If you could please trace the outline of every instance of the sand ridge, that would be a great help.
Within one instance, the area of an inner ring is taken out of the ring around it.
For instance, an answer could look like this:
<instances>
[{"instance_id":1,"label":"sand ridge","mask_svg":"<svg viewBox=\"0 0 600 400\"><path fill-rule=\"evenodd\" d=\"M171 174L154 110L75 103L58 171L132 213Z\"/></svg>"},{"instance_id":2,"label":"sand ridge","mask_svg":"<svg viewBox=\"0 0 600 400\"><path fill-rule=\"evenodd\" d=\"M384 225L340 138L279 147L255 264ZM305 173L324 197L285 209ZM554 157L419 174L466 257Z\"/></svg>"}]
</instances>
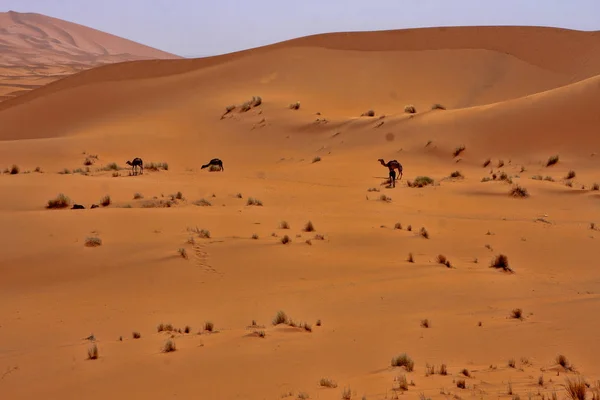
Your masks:
<instances>
[{"instance_id":1,"label":"sand ridge","mask_svg":"<svg viewBox=\"0 0 600 400\"><path fill-rule=\"evenodd\" d=\"M585 378L590 399L600 377L597 345L598 276L597 263L599 170L596 105L600 89L595 61L578 65L576 56L597 51L595 34L542 28L494 27L320 35L219 57L194 60L151 60L114 64L84 71L0 104L0 188L0 392L11 398L105 399L109 396L159 398L175 396L217 398L275 399L512 398L566 398L565 379ZM386 187L388 172L376 159L399 159L405 174L393 189ZM146 162L144 174L134 176L124 162L139 156ZM72 202L64 209L45 208L61 192ZM216 156L224 162L224 171L199 168ZM506 255L512 272L490 267L500 255ZM394 366L394 359L404 353L415 363ZM281 324L272 324L280 310L289 318ZM96 344L98 359L88 359L88 350ZM167 341L175 342L176 351L163 353ZM427 176L433 183L416 188ZM86 209L69 209L76 202Z\"/></svg>"}]
</instances>

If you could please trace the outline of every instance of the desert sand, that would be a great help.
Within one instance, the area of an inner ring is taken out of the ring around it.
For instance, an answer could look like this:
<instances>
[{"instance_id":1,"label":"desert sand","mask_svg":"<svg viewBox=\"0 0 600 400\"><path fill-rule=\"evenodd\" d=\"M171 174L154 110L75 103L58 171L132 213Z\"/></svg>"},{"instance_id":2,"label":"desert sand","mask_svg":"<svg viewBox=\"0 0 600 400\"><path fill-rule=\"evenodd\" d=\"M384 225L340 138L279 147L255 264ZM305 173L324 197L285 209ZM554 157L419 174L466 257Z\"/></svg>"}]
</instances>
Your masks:
<instances>
[{"instance_id":1,"label":"desert sand","mask_svg":"<svg viewBox=\"0 0 600 400\"><path fill-rule=\"evenodd\" d=\"M160 59L177 59L181 57L81 25L35 13L22 13L10 11L0 14L0 102L17 96L62 78L90 68L112 63L137 60Z\"/></svg>"},{"instance_id":2,"label":"desert sand","mask_svg":"<svg viewBox=\"0 0 600 400\"><path fill-rule=\"evenodd\" d=\"M133 61L92 68L0 103L0 160L7 171L0 176L0 397L8 399L204 398L209 399L267 399L522 398L567 398L566 379L585 378L590 400L600 378L598 245L600 217L600 113L600 37L595 33L531 27L458 27L311 36L227 55L202 59ZM388 170L379 160L399 160L404 171L395 188L387 188ZM66 209L45 208L61 192L72 201ZM141 156L147 168L134 176L126 161ZM224 170L200 169L213 157L223 160ZM392 366L392 359L406 353L415 366ZM508 258L507 270L489 267L500 254ZM292 322L273 325L277 312L283 311ZM417 177L431 177L433 184L415 188ZM176 352L163 352L167 340L175 342ZM95 344L99 358L88 360L88 350ZM263 101L241 110L256 95ZM111 203L91 210L106 195ZM151 163L168 163L168 168L152 169ZM303 230L310 220L315 231ZM75 202L86 209L69 209Z\"/></svg>"}]
</instances>

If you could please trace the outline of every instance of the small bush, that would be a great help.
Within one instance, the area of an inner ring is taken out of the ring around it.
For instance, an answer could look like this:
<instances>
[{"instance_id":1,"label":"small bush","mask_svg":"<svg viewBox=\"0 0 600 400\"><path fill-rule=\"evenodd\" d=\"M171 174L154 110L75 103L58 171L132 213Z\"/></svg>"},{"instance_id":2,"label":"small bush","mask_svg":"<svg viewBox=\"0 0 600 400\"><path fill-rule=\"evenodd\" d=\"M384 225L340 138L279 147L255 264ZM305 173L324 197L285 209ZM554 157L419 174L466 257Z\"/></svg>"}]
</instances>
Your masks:
<instances>
[{"instance_id":1,"label":"small bush","mask_svg":"<svg viewBox=\"0 0 600 400\"><path fill-rule=\"evenodd\" d=\"M524 198L529 197L529 194L526 188L522 187L519 185L515 185L511 190L509 193L512 197L517 197Z\"/></svg>"},{"instance_id":2,"label":"small bush","mask_svg":"<svg viewBox=\"0 0 600 400\"><path fill-rule=\"evenodd\" d=\"M300 107L300 102L295 102L297 103L293 103L289 105L289 108L294 110L298 110Z\"/></svg>"},{"instance_id":3,"label":"small bush","mask_svg":"<svg viewBox=\"0 0 600 400\"><path fill-rule=\"evenodd\" d=\"M424 238L428 239L429 237L428 231L423 227L422 227L419 232L420 236L424 237Z\"/></svg>"},{"instance_id":4,"label":"small bush","mask_svg":"<svg viewBox=\"0 0 600 400\"><path fill-rule=\"evenodd\" d=\"M260 200L250 197L247 200L247 205L250 206L263 206L262 200L261 202Z\"/></svg>"},{"instance_id":5,"label":"small bush","mask_svg":"<svg viewBox=\"0 0 600 400\"><path fill-rule=\"evenodd\" d=\"M416 113L416 108L412 105L407 105L406 107L405 105L404 112L407 113L412 114Z\"/></svg>"},{"instance_id":6,"label":"small bush","mask_svg":"<svg viewBox=\"0 0 600 400\"><path fill-rule=\"evenodd\" d=\"M458 147L453 151L453 156L456 157L462 153L466 148L464 145L462 145Z\"/></svg>"},{"instance_id":7,"label":"small bush","mask_svg":"<svg viewBox=\"0 0 600 400\"><path fill-rule=\"evenodd\" d=\"M394 229L397 230L402 230L402 224L398 222L396 224L395 222Z\"/></svg>"},{"instance_id":8,"label":"small bush","mask_svg":"<svg viewBox=\"0 0 600 400\"><path fill-rule=\"evenodd\" d=\"M596 191L600 190L600 184L596 183L594 183L591 189L592 191Z\"/></svg>"},{"instance_id":9,"label":"small bush","mask_svg":"<svg viewBox=\"0 0 600 400\"><path fill-rule=\"evenodd\" d=\"M94 344L88 349L87 354L88 352L88 359L93 360L94 360L98 359L99 355L99 353L98 348L96 344Z\"/></svg>"},{"instance_id":10,"label":"small bush","mask_svg":"<svg viewBox=\"0 0 600 400\"><path fill-rule=\"evenodd\" d=\"M544 176L544 181L554 182L554 179L550 176L546 176L545 178Z\"/></svg>"},{"instance_id":11,"label":"small bush","mask_svg":"<svg viewBox=\"0 0 600 400\"><path fill-rule=\"evenodd\" d=\"M251 102L252 107L256 107L261 105L262 103L262 98L259 96L253 96Z\"/></svg>"},{"instance_id":12,"label":"small bush","mask_svg":"<svg viewBox=\"0 0 600 400\"><path fill-rule=\"evenodd\" d=\"M576 176L576 172L572 170L570 170L565 177L566 180L572 179Z\"/></svg>"},{"instance_id":13,"label":"small bush","mask_svg":"<svg viewBox=\"0 0 600 400\"><path fill-rule=\"evenodd\" d=\"M425 328L429 328L430 327L430 323L428 319L425 319L421 320L421 327Z\"/></svg>"},{"instance_id":14,"label":"small bush","mask_svg":"<svg viewBox=\"0 0 600 400\"><path fill-rule=\"evenodd\" d=\"M442 105L438 103L436 103L431 106L431 110L446 110L445 106Z\"/></svg>"},{"instance_id":15,"label":"small bush","mask_svg":"<svg viewBox=\"0 0 600 400\"><path fill-rule=\"evenodd\" d=\"M214 324L210 321L206 321L204 326L204 330L209 332L213 332L214 328Z\"/></svg>"},{"instance_id":16,"label":"small bush","mask_svg":"<svg viewBox=\"0 0 600 400\"><path fill-rule=\"evenodd\" d=\"M106 195L100 200L100 204L104 207L106 207L110 205L111 203L111 197L109 195Z\"/></svg>"},{"instance_id":17,"label":"small bush","mask_svg":"<svg viewBox=\"0 0 600 400\"><path fill-rule=\"evenodd\" d=\"M184 329L184 333L189 334L191 330L191 327L188 325L186 325Z\"/></svg>"},{"instance_id":18,"label":"small bush","mask_svg":"<svg viewBox=\"0 0 600 400\"><path fill-rule=\"evenodd\" d=\"M439 371L440 376L441 375L445 375L444 376L448 374L447 369L447 368L446 364L441 364Z\"/></svg>"},{"instance_id":19,"label":"small bush","mask_svg":"<svg viewBox=\"0 0 600 400\"><path fill-rule=\"evenodd\" d=\"M379 198L379 200L384 202L388 202L388 203L392 201L392 199L386 195L385 194L381 194Z\"/></svg>"},{"instance_id":20,"label":"small bush","mask_svg":"<svg viewBox=\"0 0 600 400\"><path fill-rule=\"evenodd\" d=\"M37 166L34 171L34 172L38 173L42 173L41 167Z\"/></svg>"},{"instance_id":21,"label":"small bush","mask_svg":"<svg viewBox=\"0 0 600 400\"><path fill-rule=\"evenodd\" d=\"M133 199L135 200L142 199L144 198L142 194L138 192L136 194L135 192Z\"/></svg>"},{"instance_id":22,"label":"small bush","mask_svg":"<svg viewBox=\"0 0 600 400\"><path fill-rule=\"evenodd\" d=\"M549 158L547 161L546 166L547 167L557 164L559 161L559 157L558 155L555 155L550 157Z\"/></svg>"},{"instance_id":23,"label":"small bush","mask_svg":"<svg viewBox=\"0 0 600 400\"><path fill-rule=\"evenodd\" d=\"M133 332L132 335L133 339L137 339L141 338L141 334L138 332Z\"/></svg>"},{"instance_id":24,"label":"small bush","mask_svg":"<svg viewBox=\"0 0 600 400\"><path fill-rule=\"evenodd\" d=\"M511 318L516 319L522 319L523 316L521 308L516 308L511 311ZM513 358L512 360L513 366L512 366L514 369L514 364L515 362ZM510 360L509 362L509 367L510 365Z\"/></svg>"},{"instance_id":25,"label":"small bush","mask_svg":"<svg viewBox=\"0 0 600 400\"><path fill-rule=\"evenodd\" d=\"M193 204L197 206L212 206L212 204L207 200L203 198L202 199L194 201Z\"/></svg>"},{"instance_id":26,"label":"small bush","mask_svg":"<svg viewBox=\"0 0 600 400\"><path fill-rule=\"evenodd\" d=\"M56 197L57 198L48 201L48 203L47 208L52 209L57 209L69 207L71 201L68 197L61 193Z\"/></svg>"},{"instance_id":27,"label":"small bush","mask_svg":"<svg viewBox=\"0 0 600 400\"><path fill-rule=\"evenodd\" d=\"M461 172L459 171L455 171L450 174L451 179L452 178L463 178L463 176Z\"/></svg>"},{"instance_id":28,"label":"small bush","mask_svg":"<svg viewBox=\"0 0 600 400\"><path fill-rule=\"evenodd\" d=\"M412 372L414 368L414 361L405 353L403 353L393 358L392 357L391 365L394 367L403 367L405 368L407 372Z\"/></svg>"},{"instance_id":29,"label":"small bush","mask_svg":"<svg viewBox=\"0 0 600 400\"><path fill-rule=\"evenodd\" d=\"M351 400L352 394L352 393L350 388L344 388L341 395L342 400Z\"/></svg>"},{"instance_id":30,"label":"small bush","mask_svg":"<svg viewBox=\"0 0 600 400\"><path fill-rule=\"evenodd\" d=\"M375 114L374 110L369 110L365 112L360 115L363 116L374 117L375 115Z\"/></svg>"},{"instance_id":31,"label":"small bush","mask_svg":"<svg viewBox=\"0 0 600 400\"><path fill-rule=\"evenodd\" d=\"M433 179L427 176L417 176L414 181L408 181L407 183L409 187L414 187L419 188L424 187L428 185L432 185L435 181Z\"/></svg>"},{"instance_id":32,"label":"small bush","mask_svg":"<svg viewBox=\"0 0 600 400\"><path fill-rule=\"evenodd\" d=\"M501 269L507 272L512 272L514 271L510 268L507 256L503 254L500 254L493 259L490 266L492 268Z\"/></svg>"},{"instance_id":33,"label":"small bush","mask_svg":"<svg viewBox=\"0 0 600 400\"><path fill-rule=\"evenodd\" d=\"M394 379L397 383L399 391L400 390L404 391L408 390L408 382L406 376L403 374Z\"/></svg>"},{"instance_id":34,"label":"small bush","mask_svg":"<svg viewBox=\"0 0 600 400\"><path fill-rule=\"evenodd\" d=\"M315 156L312 161L312 163L320 162L321 161L321 157L319 156Z\"/></svg>"},{"instance_id":35,"label":"small bush","mask_svg":"<svg viewBox=\"0 0 600 400\"><path fill-rule=\"evenodd\" d=\"M13 164L11 168L10 169L10 174L12 175L19 174L20 170L20 168L16 165Z\"/></svg>"},{"instance_id":36,"label":"small bush","mask_svg":"<svg viewBox=\"0 0 600 400\"><path fill-rule=\"evenodd\" d=\"M182 258L187 259L188 259L188 257L187 252L185 248L179 248L178 251L179 254Z\"/></svg>"},{"instance_id":37,"label":"small bush","mask_svg":"<svg viewBox=\"0 0 600 400\"><path fill-rule=\"evenodd\" d=\"M281 239L281 243L284 244L292 243L291 242L292 240L290 239L288 235L284 235Z\"/></svg>"},{"instance_id":38,"label":"small bush","mask_svg":"<svg viewBox=\"0 0 600 400\"><path fill-rule=\"evenodd\" d=\"M285 312L283 311L278 311L276 315L273 320L273 325L286 324L288 323L289 319Z\"/></svg>"},{"instance_id":39,"label":"small bush","mask_svg":"<svg viewBox=\"0 0 600 400\"><path fill-rule=\"evenodd\" d=\"M170 339L168 340L167 340L163 346L162 352L169 353L167 352L172 352L176 351L176 346L174 341Z\"/></svg>"},{"instance_id":40,"label":"small bush","mask_svg":"<svg viewBox=\"0 0 600 400\"><path fill-rule=\"evenodd\" d=\"M450 262L444 255L440 254L439 254L436 259L437 263L447 266L449 268L451 268L451 264Z\"/></svg>"},{"instance_id":41,"label":"small bush","mask_svg":"<svg viewBox=\"0 0 600 400\"><path fill-rule=\"evenodd\" d=\"M164 162L151 162L149 163L144 165L144 169L151 171L158 171L161 169L165 170L165 171L169 169L168 163Z\"/></svg>"},{"instance_id":42,"label":"small bush","mask_svg":"<svg viewBox=\"0 0 600 400\"><path fill-rule=\"evenodd\" d=\"M290 229L290 226L288 222L286 221L281 221L279 225L279 228L282 229Z\"/></svg>"},{"instance_id":43,"label":"small bush","mask_svg":"<svg viewBox=\"0 0 600 400\"><path fill-rule=\"evenodd\" d=\"M88 247L95 247L100 246L102 245L102 241L100 238L96 237L87 237L85 241L85 246Z\"/></svg>"},{"instance_id":44,"label":"small bush","mask_svg":"<svg viewBox=\"0 0 600 400\"><path fill-rule=\"evenodd\" d=\"M485 167L489 166L490 162L491 164L491 159L488 158L485 162L484 160L483 166L485 169Z\"/></svg>"},{"instance_id":45,"label":"small bush","mask_svg":"<svg viewBox=\"0 0 600 400\"><path fill-rule=\"evenodd\" d=\"M465 368L463 370L462 368L461 374L465 376L465 377L469 377L471 376L469 370Z\"/></svg>"},{"instance_id":46,"label":"small bush","mask_svg":"<svg viewBox=\"0 0 600 400\"><path fill-rule=\"evenodd\" d=\"M572 380L567 376L566 381L565 387L568 395L570 399L575 400L585 400L586 398L587 386L585 381L582 377L578 376Z\"/></svg>"},{"instance_id":47,"label":"small bush","mask_svg":"<svg viewBox=\"0 0 600 400\"><path fill-rule=\"evenodd\" d=\"M570 368L570 363L566 356L565 356L561 354L556 357L556 363L564 368L568 370L572 368Z\"/></svg>"},{"instance_id":48,"label":"small bush","mask_svg":"<svg viewBox=\"0 0 600 400\"><path fill-rule=\"evenodd\" d=\"M460 379L456 381L456 386L461 389L465 389L466 387L466 383L464 379Z\"/></svg>"},{"instance_id":49,"label":"small bush","mask_svg":"<svg viewBox=\"0 0 600 400\"><path fill-rule=\"evenodd\" d=\"M252 237L253 240L257 240L259 239L259 235L257 234L253 234Z\"/></svg>"},{"instance_id":50,"label":"small bush","mask_svg":"<svg viewBox=\"0 0 600 400\"><path fill-rule=\"evenodd\" d=\"M409 253L407 260L410 263L414 263L414 258L412 253Z\"/></svg>"},{"instance_id":51,"label":"small bush","mask_svg":"<svg viewBox=\"0 0 600 400\"><path fill-rule=\"evenodd\" d=\"M305 226L303 230L306 232L312 232L316 230L312 222L310 221L308 221Z\"/></svg>"},{"instance_id":52,"label":"small bush","mask_svg":"<svg viewBox=\"0 0 600 400\"><path fill-rule=\"evenodd\" d=\"M323 387L333 388L337 388L337 383L327 378L321 378L319 385Z\"/></svg>"}]
</instances>

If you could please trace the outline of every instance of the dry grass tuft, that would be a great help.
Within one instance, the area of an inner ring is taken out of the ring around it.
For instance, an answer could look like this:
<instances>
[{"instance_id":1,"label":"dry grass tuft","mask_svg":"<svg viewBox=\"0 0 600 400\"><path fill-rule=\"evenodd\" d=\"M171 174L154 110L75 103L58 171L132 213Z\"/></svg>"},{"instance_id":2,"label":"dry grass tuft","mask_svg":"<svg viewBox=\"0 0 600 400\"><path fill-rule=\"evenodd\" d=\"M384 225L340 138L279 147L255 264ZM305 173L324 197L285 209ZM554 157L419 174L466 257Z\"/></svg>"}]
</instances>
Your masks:
<instances>
[{"instance_id":1,"label":"dry grass tuft","mask_svg":"<svg viewBox=\"0 0 600 400\"><path fill-rule=\"evenodd\" d=\"M137 339L141 338L141 333L140 333L136 331L135 330L132 334L133 339Z\"/></svg>"},{"instance_id":2,"label":"dry grass tuft","mask_svg":"<svg viewBox=\"0 0 600 400\"><path fill-rule=\"evenodd\" d=\"M337 383L332 380L328 378L321 378L319 384L320 386L330 388L337 388Z\"/></svg>"},{"instance_id":3,"label":"dry grass tuft","mask_svg":"<svg viewBox=\"0 0 600 400\"><path fill-rule=\"evenodd\" d=\"M98 348L96 344L94 344L90 347L89 347L87 352L88 354L88 359L93 360L94 360L98 359L99 355L99 353Z\"/></svg>"},{"instance_id":4,"label":"dry grass tuft","mask_svg":"<svg viewBox=\"0 0 600 400\"><path fill-rule=\"evenodd\" d=\"M310 221L308 221L305 226L303 230L306 232L312 232L316 230L312 222Z\"/></svg>"},{"instance_id":5,"label":"dry grass tuft","mask_svg":"<svg viewBox=\"0 0 600 400\"><path fill-rule=\"evenodd\" d=\"M565 381L566 382L565 386L568 397L573 400L586 400L587 385L584 379L580 376L576 376L576 377L572 379L567 377Z\"/></svg>"},{"instance_id":6,"label":"dry grass tuft","mask_svg":"<svg viewBox=\"0 0 600 400\"><path fill-rule=\"evenodd\" d=\"M172 352L176 351L176 347L175 343L172 339L168 339L163 346L162 351L163 352L165 353Z\"/></svg>"},{"instance_id":7,"label":"dry grass tuft","mask_svg":"<svg viewBox=\"0 0 600 400\"><path fill-rule=\"evenodd\" d=\"M516 363L515 359L512 359L512 358L508 360L508 366L511 368L516 368ZM516 310L513 310L513 315L515 311ZM514 317L512 318L516 318L518 317ZM520 312L520 309L519 310Z\"/></svg>"},{"instance_id":8,"label":"dry grass tuft","mask_svg":"<svg viewBox=\"0 0 600 400\"><path fill-rule=\"evenodd\" d=\"M212 204L207 200L203 198L198 200L197 200L193 202L194 205L199 206L212 206Z\"/></svg>"},{"instance_id":9,"label":"dry grass tuft","mask_svg":"<svg viewBox=\"0 0 600 400\"><path fill-rule=\"evenodd\" d=\"M321 157L319 156L315 156L312 161L312 163L320 162L321 161Z\"/></svg>"},{"instance_id":10,"label":"dry grass tuft","mask_svg":"<svg viewBox=\"0 0 600 400\"><path fill-rule=\"evenodd\" d=\"M441 364L439 371L440 376L441 375L445 375L444 376L448 374L447 368L446 364Z\"/></svg>"},{"instance_id":11,"label":"dry grass tuft","mask_svg":"<svg viewBox=\"0 0 600 400\"><path fill-rule=\"evenodd\" d=\"M397 230L402 230L402 224L398 222L396 224L395 222L394 229Z\"/></svg>"},{"instance_id":12,"label":"dry grass tuft","mask_svg":"<svg viewBox=\"0 0 600 400\"><path fill-rule=\"evenodd\" d=\"M214 326L213 322L209 321L206 321L204 325L204 330L209 332L213 332L214 328Z\"/></svg>"},{"instance_id":13,"label":"dry grass tuft","mask_svg":"<svg viewBox=\"0 0 600 400\"><path fill-rule=\"evenodd\" d=\"M410 263L414 263L414 258L412 253L409 253L407 260Z\"/></svg>"},{"instance_id":14,"label":"dry grass tuft","mask_svg":"<svg viewBox=\"0 0 600 400\"><path fill-rule=\"evenodd\" d=\"M407 185L410 187L422 188L428 185L433 185L434 181L433 179L427 176L419 176L414 179L414 181L407 181Z\"/></svg>"},{"instance_id":15,"label":"dry grass tuft","mask_svg":"<svg viewBox=\"0 0 600 400\"><path fill-rule=\"evenodd\" d=\"M392 201L391 197L386 196L388 195L382 194L381 194L379 198L379 200L384 202L388 202L388 203Z\"/></svg>"},{"instance_id":16,"label":"dry grass tuft","mask_svg":"<svg viewBox=\"0 0 600 400\"><path fill-rule=\"evenodd\" d=\"M185 248L179 248L178 251L179 254L182 258L187 259L188 259L188 257L187 252Z\"/></svg>"},{"instance_id":17,"label":"dry grass tuft","mask_svg":"<svg viewBox=\"0 0 600 400\"><path fill-rule=\"evenodd\" d=\"M152 163L145 164L144 167L145 170L154 171L158 171L162 169L166 171L169 169L168 163L164 162L150 162Z\"/></svg>"},{"instance_id":18,"label":"dry grass tuft","mask_svg":"<svg viewBox=\"0 0 600 400\"><path fill-rule=\"evenodd\" d=\"M289 105L289 108L293 110L298 110L300 107L300 102L298 101L295 103L293 103Z\"/></svg>"},{"instance_id":19,"label":"dry grass tuft","mask_svg":"<svg viewBox=\"0 0 600 400\"><path fill-rule=\"evenodd\" d=\"M511 190L509 193L512 197L517 197L524 198L529 197L529 194L526 188L522 187L519 185L515 185Z\"/></svg>"},{"instance_id":20,"label":"dry grass tuft","mask_svg":"<svg viewBox=\"0 0 600 400\"><path fill-rule=\"evenodd\" d=\"M523 317L523 313L521 308L516 308L511 311L511 318L516 319L522 319ZM516 360L512 359L510 360L509 361L509 366L511 366L511 360L512 362L512 366L514 369L515 361Z\"/></svg>"},{"instance_id":21,"label":"dry grass tuft","mask_svg":"<svg viewBox=\"0 0 600 400\"><path fill-rule=\"evenodd\" d=\"M429 234L427 230L423 227L420 229L419 235L427 239L429 238Z\"/></svg>"},{"instance_id":22,"label":"dry grass tuft","mask_svg":"<svg viewBox=\"0 0 600 400\"><path fill-rule=\"evenodd\" d=\"M290 229L290 226L288 222L286 221L281 221L279 225L279 228L282 229Z\"/></svg>"},{"instance_id":23,"label":"dry grass tuft","mask_svg":"<svg viewBox=\"0 0 600 400\"><path fill-rule=\"evenodd\" d=\"M412 372L414 368L414 361L405 353L403 353L391 359L391 365L394 367L403 367L405 368L407 372Z\"/></svg>"},{"instance_id":24,"label":"dry grass tuft","mask_svg":"<svg viewBox=\"0 0 600 400\"><path fill-rule=\"evenodd\" d=\"M456 157L462 153L467 148L463 145L462 145L458 147L453 151L453 156Z\"/></svg>"},{"instance_id":25,"label":"dry grass tuft","mask_svg":"<svg viewBox=\"0 0 600 400\"><path fill-rule=\"evenodd\" d=\"M102 245L102 241L100 238L96 237L87 237L85 241L85 246L88 247L97 247Z\"/></svg>"},{"instance_id":26,"label":"dry grass tuft","mask_svg":"<svg viewBox=\"0 0 600 400\"><path fill-rule=\"evenodd\" d=\"M444 255L440 254L439 254L436 259L437 263L444 265L449 268L451 268L451 264L450 262Z\"/></svg>"},{"instance_id":27,"label":"dry grass tuft","mask_svg":"<svg viewBox=\"0 0 600 400\"><path fill-rule=\"evenodd\" d=\"M546 167L548 167L557 164L559 161L559 157L558 155L554 155L550 157L549 158L546 163Z\"/></svg>"},{"instance_id":28,"label":"dry grass tuft","mask_svg":"<svg viewBox=\"0 0 600 400\"><path fill-rule=\"evenodd\" d=\"M352 393L350 388L344 388L341 395L342 400L351 400L352 396Z\"/></svg>"},{"instance_id":29,"label":"dry grass tuft","mask_svg":"<svg viewBox=\"0 0 600 400\"><path fill-rule=\"evenodd\" d=\"M250 206L263 206L263 205L262 201L259 200L252 197L249 197L247 200L247 205Z\"/></svg>"},{"instance_id":30,"label":"dry grass tuft","mask_svg":"<svg viewBox=\"0 0 600 400\"><path fill-rule=\"evenodd\" d=\"M360 115L363 116L374 117L375 115L375 114L374 110L369 110L365 112Z\"/></svg>"},{"instance_id":31,"label":"dry grass tuft","mask_svg":"<svg viewBox=\"0 0 600 400\"><path fill-rule=\"evenodd\" d=\"M471 377L471 375L468 369L465 368L461 370L461 374L465 376L466 377Z\"/></svg>"},{"instance_id":32,"label":"dry grass tuft","mask_svg":"<svg viewBox=\"0 0 600 400\"><path fill-rule=\"evenodd\" d=\"M556 358L556 360L555 360L558 365L560 365L567 370L570 370L571 368L570 362L569 361L565 355L559 354Z\"/></svg>"},{"instance_id":33,"label":"dry grass tuft","mask_svg":"<svg viewBox=\"0 0 600 400\"><path fill-rule=\"evenodd\" d=\"M100 200L100 204L104 207L106 207L110 205L111 203L111 199L109 195L106 195Z\"/></svg>"},{"instance_id":34,"label":"dry grass tuft","mask_svg":"<svg viewBox=\"0 0 600 400\"><path fill-rule=\"evenodd\" d=\"M456 384L457 388L464 389L466 389L466 383L464 379L460 379L456 381Z\"/></svg>"},{"instance_id":35,"label":"dry grass tuft","mask_svg":"<svg viewBox=\"0 0 600 400\"><path fill-rule=\"evenodd\" d=\"M292 242L291 238L287 235L284 235L281 239L281 243L283 244L287 244Z\"/></svg>"},{"instance_id":36,"label":"dry grass tuft","mask_svg":"<svg viewBox=\"0 0 600 400\"><path fill-rule=\"evenodd\" d=\"M51 209L57 209L69 207L70 203L71 205L71 200L66 196L64 194L60 193L55 199L49 200L46 208Z\"/></svg>"},{"instance_id":37,"label":"dry grass tuft","mask_svg":"<svg viewBox=\"0 0 600 400\"><path fill-rule=\"evenodd\" d=\"M483 164L483 166L484 168L490 165L491 161L492 160L488 158L488 159L485 160Z\"/></svg>"},{"instance_id":38,"label":"dry grass tuft","mask_svg":"<svg viewBox=\"0 0 600 400\"><path fill-rule=\"evenodd\" d=\"M437 103L436 103L431 106L431 110L446 110L446 107L441 104Z\"/></svg>"},{"instance_id":39,"label":"dry grass tuft","mask_svg":"<svg viewBox=\"0 0 600 400\"><path fill-rule=\"evenodd\" d=\"M461 172L457 170L457 171L452 172L450 175L451 178L464 178L464 177Z\"/></svg>"},{"instance_id":40,"label":"dry grass tuft","mask_svg":"<svg viewBox=\"0 0 600 400\"><path fill-rule=\"evenodd\" d=\"M412 114L416 113L416 108L412 105L407 105L406 107L405 105L404 112L407 113Z\"/></svg>"},{"instance_id":41,"label":"dry grass tuft","mask_svg":"<svg viewBox=\"0 0 600 400\"><path fill-rule=\"evenodd\" d=\"M135 200L142 199L144 198L142 194L138 192L139 193L135 193L133 199Z\"/></svg>"},{"instance_id":42,"label":"dry grass tuft","mask_svg":"<svg viewBox=\"0 0 600 400\"><path fill-rule=\"evenodd\" d=\"M596 183L595 182L592 186L591 190L594 191L599 191L600 189L600 184Z\"/></svg>"},{"instance_id":43,"label":"dry grass tuft","mask_svg":"<svg viewBox=\"0 0 600 400\"><path fill-rule=\"evenodd\" d=\"M428 319L425 319L421 320L421 327L425 328L429 328L430 327L430 323Z\"/></svg>"},{"instance_id":44,"label":"dry grass tuft","mask_svg":"<svg viewBox=\"0 0 600 400\"><path fill-rule=\"evenodd\" d=\"M576 176L576 172L572 170L570 170L565 177L565 180L569 180L575 178Z\"/></svg>"},{"instance_id":45,"label":"dry grass tuft","mask_svg":"<svg viewBox=\"0 0 600 400\"><path fill-rule=\"evenodd\" d=\"M507 272L515 272L510 268L507 256L503 254L500 254L494 258L491 263L490 267L492 268L501 269Z\"/></svg>"},{"instance_id":46,"label":"dry grass tuft","mask_svg":"<svg viewBox=\"0 0 600 400\"><path fill-rule=\"evenodd\" d=\"M289 321L289 319L285 312L280 310L281 311L278 311L272 322L274 324L272 325L287 324Z\"/></svg>"}]
</instances>

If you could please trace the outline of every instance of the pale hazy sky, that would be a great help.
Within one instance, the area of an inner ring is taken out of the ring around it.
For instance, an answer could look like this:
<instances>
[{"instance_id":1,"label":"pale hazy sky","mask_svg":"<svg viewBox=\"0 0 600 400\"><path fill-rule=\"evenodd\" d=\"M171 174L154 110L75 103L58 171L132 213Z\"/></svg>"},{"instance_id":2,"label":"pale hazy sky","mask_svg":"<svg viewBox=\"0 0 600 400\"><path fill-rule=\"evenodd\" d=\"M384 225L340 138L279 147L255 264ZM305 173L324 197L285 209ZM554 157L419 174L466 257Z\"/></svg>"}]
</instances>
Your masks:
<instances>
[{"instance_id":1,"label":"pale hazy sky","mask_svg":"<svg viewBox=\"0 0 600 400\"><path fill-rule=\"evenodd\" d=\"M268 44L301 36L325 32L394 29L429 26L480 25L530 25L559 27L582 30L600 30L600 0L319 0L86 0L0 0L0 11L35 12L81 24L183 56L205 56L225 53Z\"/></svg>"}]
</instances>

